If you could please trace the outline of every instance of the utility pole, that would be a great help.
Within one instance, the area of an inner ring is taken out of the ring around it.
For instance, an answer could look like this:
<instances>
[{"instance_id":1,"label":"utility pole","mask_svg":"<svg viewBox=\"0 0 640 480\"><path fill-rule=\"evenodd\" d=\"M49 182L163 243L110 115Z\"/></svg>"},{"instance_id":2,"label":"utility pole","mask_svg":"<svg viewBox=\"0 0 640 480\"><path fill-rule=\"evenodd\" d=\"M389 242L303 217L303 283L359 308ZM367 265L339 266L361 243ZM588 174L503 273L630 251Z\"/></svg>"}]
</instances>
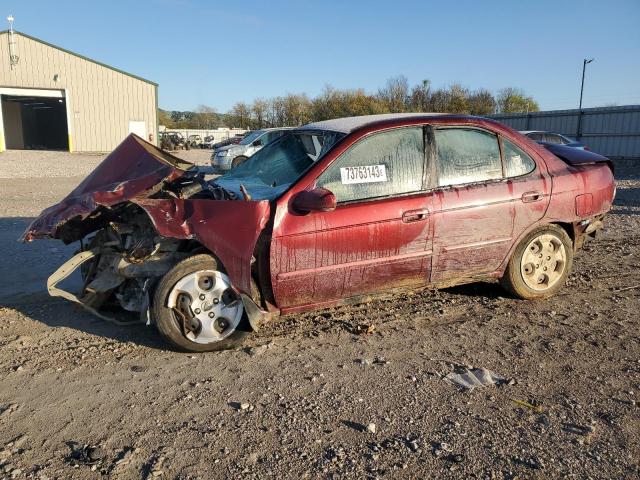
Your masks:
<instances>
[{"instance_id":1,"label":"utility pole","mask_svg":"<svg viewBox=\"0 0 640 480\"><path fill-rule=\"evenodd\" d=\"M579 139L582 135L581 129L582 117L583 114L582 109L583 92L584 88L584 84L586 65L594 61L594 58L587 60L586 57L583 61L583 65L582 76L580 96L579 107L577 127L576 136Z\"/></svg>"}]
</instances>

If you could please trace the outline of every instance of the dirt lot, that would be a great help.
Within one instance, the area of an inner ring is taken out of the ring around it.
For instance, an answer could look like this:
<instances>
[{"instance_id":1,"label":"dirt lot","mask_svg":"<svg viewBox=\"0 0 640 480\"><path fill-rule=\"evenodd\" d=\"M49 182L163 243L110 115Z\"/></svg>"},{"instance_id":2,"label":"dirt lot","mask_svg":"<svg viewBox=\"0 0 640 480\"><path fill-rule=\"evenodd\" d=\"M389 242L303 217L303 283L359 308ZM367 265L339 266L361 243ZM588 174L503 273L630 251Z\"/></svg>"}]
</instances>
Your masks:
<instances>
[{"instance_id":1,"label":"dirt lot","mask_svg":"<svg viewBox=\"0 0 640 480\"><path fill-rule=\"evenodd\" d=\"M193 356L167 350L154 329L143 327L114 327L61 300L51 299L43 292L46 278L75 248L43 241L21 246L15 240L34 215L66 194L101 157L68 156L60 160L29 155L19 160L2 153L0 165L0 475L10 478L141 478L300 477L395 478L639 478L640 466L640 175L620 168L616 205L601 236L578 255L568 284L557 298L529 303L507 297L496 284L484 283L437 292L425 291L379 300L372 303L283 318L253 337L245 349ZM499 386L463 391L441 379L456 366L485 367L510 380ZM189 157L206 164L206 152L191 151Z\"/></svg>"}]
</instances>

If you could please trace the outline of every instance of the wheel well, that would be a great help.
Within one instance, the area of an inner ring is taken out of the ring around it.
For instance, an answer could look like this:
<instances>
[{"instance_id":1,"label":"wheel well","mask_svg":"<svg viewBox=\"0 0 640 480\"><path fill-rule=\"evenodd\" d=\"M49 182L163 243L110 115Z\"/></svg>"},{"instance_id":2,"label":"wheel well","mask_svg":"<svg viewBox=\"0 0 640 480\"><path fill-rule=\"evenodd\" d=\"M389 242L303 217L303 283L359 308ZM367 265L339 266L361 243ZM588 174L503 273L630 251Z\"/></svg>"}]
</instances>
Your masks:
<instances>
[{"instance_id":1,"label":"wheel well","mask_svg":"<svg viewBox=\"0 0 640 480\"><path fill-rule=\"evenodd\" d=\"M574 247L575 249L575 231L573 223L555 222L552 224L560 227L564 230L565 230L571 240Z\"/></svg>"},{"instance_id":2,"label":"wheel well","mask_svg":"<svg viewBox=\"0 0 640 480\"><path fill-rule=\"evenodd\" d=\"M203 254L211 255L216 260L219 270L227 275L227 272L224 264L217 255L197 240L188 240L181 246L180 251L187 252L192 255ZM257 274L252 267L252 290L250 295L257 305L262 305L263 295L258 285Z\"/></svg>"}]
</instances>

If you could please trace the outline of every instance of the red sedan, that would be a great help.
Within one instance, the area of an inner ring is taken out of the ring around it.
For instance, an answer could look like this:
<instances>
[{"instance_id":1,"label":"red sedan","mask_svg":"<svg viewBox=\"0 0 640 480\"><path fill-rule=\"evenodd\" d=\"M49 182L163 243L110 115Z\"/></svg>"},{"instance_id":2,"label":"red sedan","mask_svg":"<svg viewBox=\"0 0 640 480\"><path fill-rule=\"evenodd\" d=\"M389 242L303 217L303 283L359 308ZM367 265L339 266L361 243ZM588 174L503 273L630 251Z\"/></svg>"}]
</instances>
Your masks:
<instances>
[{"instance_id":1,"label":"red sedan","mask_svg":"<svg viewBox=\"0 0 640 480\"><path fill-rule=\"evenodd\" d=\"M23 239L58 238L67 243L85 239L80 252L49 278L49 293L67 297L106 319L105 307L119 306L147 323L156 323L161 334L175 347L191 351L209 351L234 345L273 315L326 307L393 289L448 286L486 279L498 279L513 295L530 300L551 296L562 287L570 271L575 251L600 228L614 198L615 188L611 161L599 155L570 148L550 151L508 127L487 119L458 115L394 114L328 120L296 128L224 176L208 182L197 168L158 149L132 134L86 179L60 203L44 211L25 232ZM80 265L84 284L79 295L63 291L55 285Z\"/></svg>"}]
</instances>

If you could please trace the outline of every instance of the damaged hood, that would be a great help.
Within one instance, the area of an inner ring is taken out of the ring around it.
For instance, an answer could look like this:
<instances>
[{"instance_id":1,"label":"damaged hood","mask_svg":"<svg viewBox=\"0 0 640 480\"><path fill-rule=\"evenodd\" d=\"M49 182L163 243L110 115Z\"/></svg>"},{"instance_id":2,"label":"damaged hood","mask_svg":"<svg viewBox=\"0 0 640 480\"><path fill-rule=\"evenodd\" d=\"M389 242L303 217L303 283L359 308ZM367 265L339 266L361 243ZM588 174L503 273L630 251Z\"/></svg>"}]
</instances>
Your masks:
<instances>
[{"instance_id":1,"label":"damaged hood","mask_svg":"<svg viewBox=\"0 0 640 480\"><path fill-rule=\"evenodd\" d=\"M94 171L90 174L68 195L59 203L44 210L29 226L19 240L24 241L46 238L60 239L68 243L80 238L85 234L75 234L65 227L69 222L83 221L101 207L109 207L137 197L146 197L165 182L170 182L179 178L194 165L169 154L142 139L134 134L130 134L121 144L102 161Z\"/></svg>"}]
</instances>

